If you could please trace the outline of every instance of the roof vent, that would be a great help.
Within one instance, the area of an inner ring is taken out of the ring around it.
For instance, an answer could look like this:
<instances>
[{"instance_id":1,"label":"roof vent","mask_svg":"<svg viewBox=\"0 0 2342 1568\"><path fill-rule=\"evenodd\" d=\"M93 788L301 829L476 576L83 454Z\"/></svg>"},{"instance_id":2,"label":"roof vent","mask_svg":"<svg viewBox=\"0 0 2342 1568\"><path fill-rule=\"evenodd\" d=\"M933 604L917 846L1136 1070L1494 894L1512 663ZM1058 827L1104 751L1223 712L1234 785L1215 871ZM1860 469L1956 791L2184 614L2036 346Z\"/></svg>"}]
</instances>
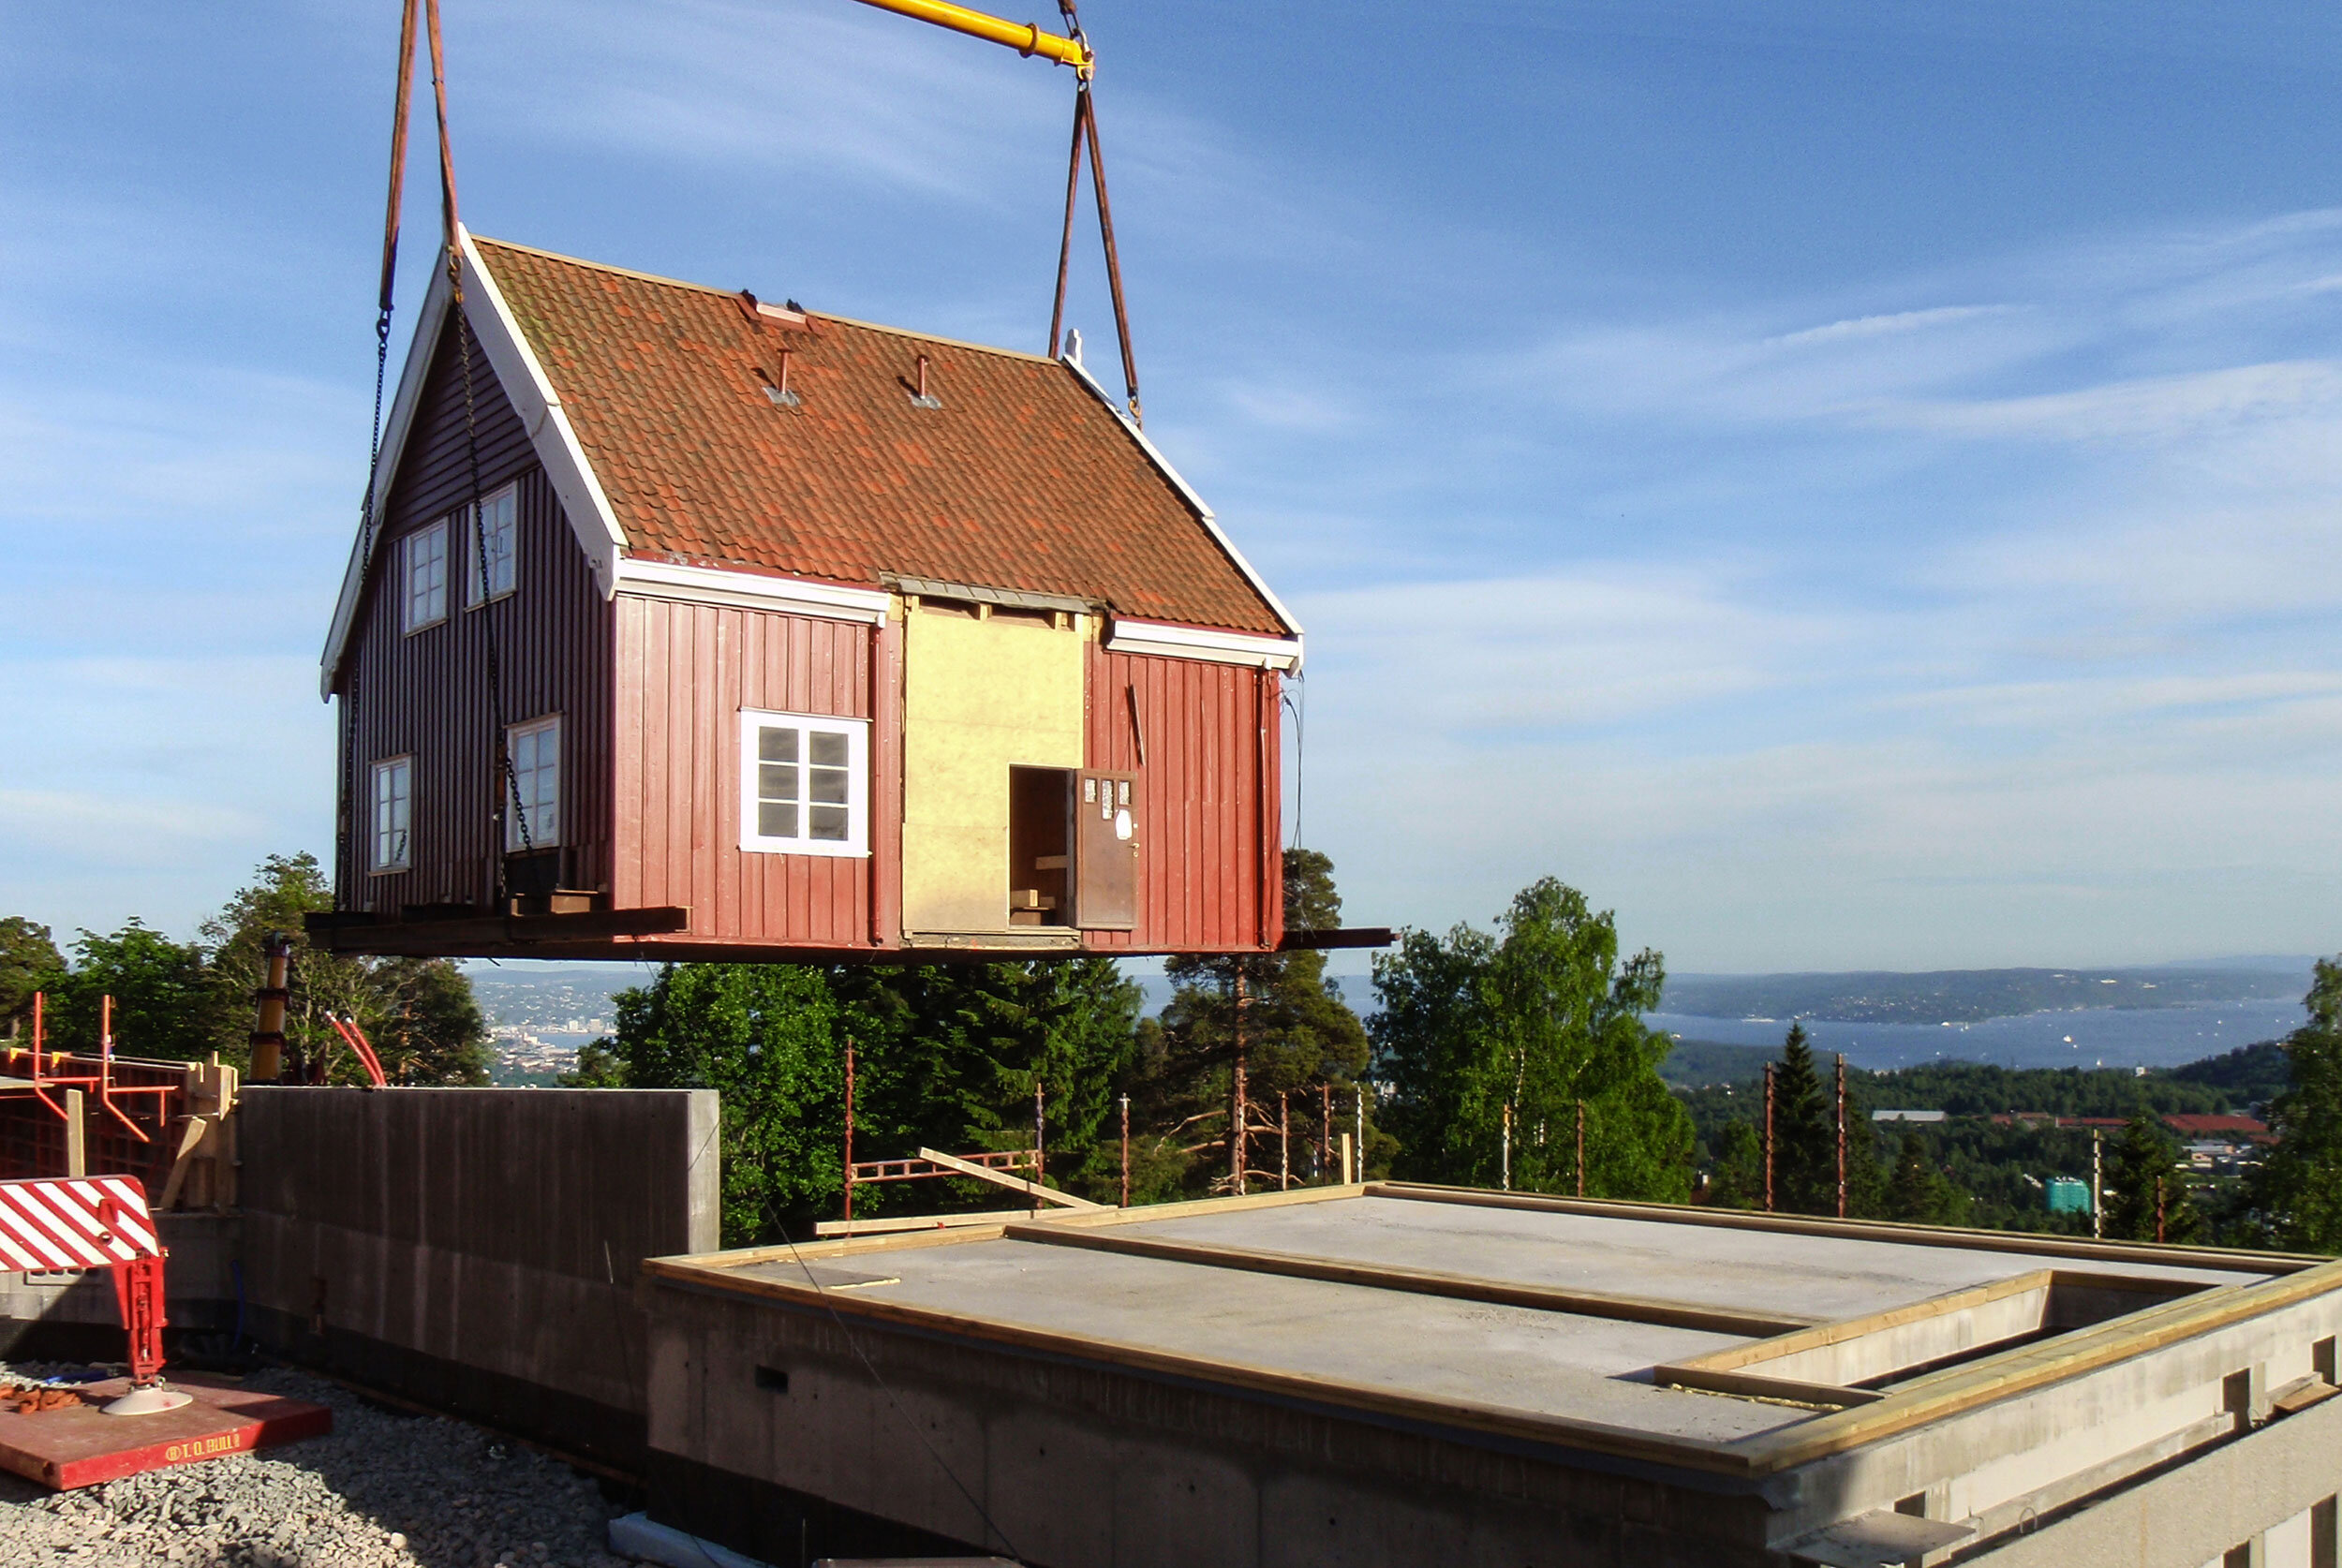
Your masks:
<instances>
[{"instance_id":1,"label":"roof vent","mask_svg":"<svg viewBox=\"0 0 2342 1568\"><path fill-rule=\"evenodd\" d=\"M912 407L926 409L940 410L943 406L940 398L930 393L928 386L929 362L927 355L919 355L916 362L917 384L912 399Z\"/></svg>"},{"instance_id":2,"label":"roof vent","mask_svg":"<svg viewBox=\"0 0 2342 1568\"><path fill-rule=\"evenodd\" d=\"M793 408L800 406L801 398L789 385L790 365L792 351L785 348L778 351L778 377L777 382L766 377L764 390L770 401L777 405Z\"/></svg>"}]
</instances>

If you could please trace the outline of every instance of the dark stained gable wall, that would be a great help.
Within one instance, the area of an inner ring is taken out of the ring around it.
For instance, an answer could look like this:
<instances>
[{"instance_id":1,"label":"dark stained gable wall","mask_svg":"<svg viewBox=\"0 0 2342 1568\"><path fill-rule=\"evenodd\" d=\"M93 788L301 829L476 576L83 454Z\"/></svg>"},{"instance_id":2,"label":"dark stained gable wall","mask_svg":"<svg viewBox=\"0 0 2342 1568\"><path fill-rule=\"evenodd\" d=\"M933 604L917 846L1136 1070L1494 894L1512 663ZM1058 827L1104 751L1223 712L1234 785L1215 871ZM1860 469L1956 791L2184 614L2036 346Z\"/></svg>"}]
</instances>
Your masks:
<instances>
[{"instance_id":1,"label":"dark stained gable wall","mask_svg":"<svg viewBox=\"0 0 2342 1568\"><path fill-rule=\"evenodd\" d=\"M465 506L474 484L460 361L452 318L436 353L385 509L384 532L341 676L344 786L350 805L348 863L340 870L340 906L395 914L401 905L486 902L495 889L499 846L491 819L498 790L494 769L496 728L488 684L488 632L494 632L505 723L558 713L563 717L561 782L570 885L601 889L609 883L612 611L594 584L589 564L534 457L522 423L475 345L472 364L472 415L481 494L519 480L517 592L481 610L466 610L461 574L474 570L464 528L451 528L451 614L445 623L408 636L400 631L399 539ZM416 756L412 871L371 876L371 762L403 753Z\"/></svg>"}]
</instances>

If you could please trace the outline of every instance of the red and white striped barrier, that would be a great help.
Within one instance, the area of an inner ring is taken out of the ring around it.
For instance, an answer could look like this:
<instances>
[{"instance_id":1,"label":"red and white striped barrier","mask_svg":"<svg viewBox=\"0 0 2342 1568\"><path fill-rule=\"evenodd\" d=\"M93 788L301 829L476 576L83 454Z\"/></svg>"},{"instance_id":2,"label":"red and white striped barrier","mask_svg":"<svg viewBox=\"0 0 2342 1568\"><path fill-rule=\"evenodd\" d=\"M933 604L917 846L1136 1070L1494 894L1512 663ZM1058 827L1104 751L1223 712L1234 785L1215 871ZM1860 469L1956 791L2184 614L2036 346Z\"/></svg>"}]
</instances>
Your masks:
<instances>
[{"instance_id":1,"label":"red and white striped barrier","mask_svg":"<svg viewBox=\"0 0 2342 1568\"><path fill-rule=\"evenodd\" d=\"M0 1181L0 1269L39 1271L106 1267L163 1255L141 1182L126 1175Z\"/></svg>"}]
</instances>

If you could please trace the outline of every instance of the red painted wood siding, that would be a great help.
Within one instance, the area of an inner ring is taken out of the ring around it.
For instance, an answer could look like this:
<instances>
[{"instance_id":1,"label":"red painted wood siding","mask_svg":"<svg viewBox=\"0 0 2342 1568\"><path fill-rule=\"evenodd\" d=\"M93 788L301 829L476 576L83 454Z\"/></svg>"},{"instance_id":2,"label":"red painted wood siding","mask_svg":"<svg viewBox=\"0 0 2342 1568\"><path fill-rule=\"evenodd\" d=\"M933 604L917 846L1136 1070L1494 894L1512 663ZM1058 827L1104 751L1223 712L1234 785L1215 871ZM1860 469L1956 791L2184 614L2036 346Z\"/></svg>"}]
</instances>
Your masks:
<instances>
[{"instance_id":1,"label":"red painted wood siding","mask_svg":"<svg viewBox=\"0 0 2342 1568\"><path fill-rule=\"evenodd\" d=\"M1276 673L1205 661L1108 653L1094 645L1089 655L1087 703L1087 766L1138 775L1140 862L1139 920L1134 932L1086 934L1086 945L1097 950L1210 951L1274 945L1282 927L1279 786L1279 679ZM1134 693L1145 760L1132 724Z\"/></svg>"},{"instance_id":2,"label":"red painted wood siding","mask_svg":"<svg viewBox=\"0 0 2342 1568\"><path fill-rule=\"evenodd\" d=\"M616 855L613 902L618 907L687 905L691 924L679 939L725 940L846 949L872 945L872 876L892 873L890 860L741 851L738 713L744 708L868 718L872 714L874 628L853 623L620 594L616 603ZM878 820L887 800L879 760L900 754L873 725L871 813ZM869 836L874 851L883 851L889 840L875 819Z\"/></svg>"},{"instance_id":3,"label":"red painted wood siding","mask_svg":"<svg viewBox=\"0 0 2342 1568\"><path fill-rule=\"evenodd\" d=\"M497 651L502 717L507 725L556 713L561 716L561 828L571 886L600 889L610 886L611 611L594 584L591 570L534 457L520 421L475 348L472 375L481 493L518 480L516 592L480 610L464 610L464 574L473 570L465 529L450 529L450 614L445 622L411 634L401 632L400 540L466 505L472 494L472 467L452 319L443 333L384 510L383 533L339 684L343 780L348 809L348 861L339 871L340 906L394 914L403 904L488 903L497 889L501 848L494 827L496 725L486 670L490 632ZM410 871L371 875L371 762L402 754L414 756Z\"/></svg>"}]
</instances>

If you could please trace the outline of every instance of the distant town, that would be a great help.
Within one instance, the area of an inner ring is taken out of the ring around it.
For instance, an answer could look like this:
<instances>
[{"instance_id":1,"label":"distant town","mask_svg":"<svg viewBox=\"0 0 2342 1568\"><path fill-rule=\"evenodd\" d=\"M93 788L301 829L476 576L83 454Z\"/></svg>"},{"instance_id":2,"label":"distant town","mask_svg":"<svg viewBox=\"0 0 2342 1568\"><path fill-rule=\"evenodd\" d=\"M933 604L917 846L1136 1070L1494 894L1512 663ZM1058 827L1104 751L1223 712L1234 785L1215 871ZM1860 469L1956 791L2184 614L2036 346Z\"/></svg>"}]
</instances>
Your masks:
<instances>
[{"instance_id":1,"label":"distant town","mask_svg":"<svg viewBox=\"0 0 2342 1568\"><path fill-rule=\"evenodd\" d=\"M466 966L476 997L488 1024L495 1058L491 1080L502 1086L550 1085L575 1069L580 1046L610 1033L615 1023L613 998L617 992L646 982L648 973L637 968L602 965L521 966L480 963Z\"/></svg>"}]
</instances>

